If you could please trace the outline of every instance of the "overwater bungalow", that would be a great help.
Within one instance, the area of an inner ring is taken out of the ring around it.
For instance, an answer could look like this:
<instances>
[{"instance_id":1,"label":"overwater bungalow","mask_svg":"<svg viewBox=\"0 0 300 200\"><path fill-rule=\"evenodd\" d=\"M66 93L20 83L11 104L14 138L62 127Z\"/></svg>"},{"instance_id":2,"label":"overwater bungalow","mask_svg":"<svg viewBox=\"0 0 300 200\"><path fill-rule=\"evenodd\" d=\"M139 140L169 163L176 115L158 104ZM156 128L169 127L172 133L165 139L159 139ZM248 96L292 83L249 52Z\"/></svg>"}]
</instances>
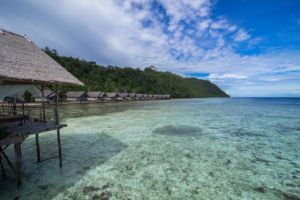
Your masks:
<instances>
[{"instance_id":1,"label":"overwater bungalow","mask_svg":"<svg viewBox=\"0 0 300 200\"><path fill-rule=\"evenodd\" d=\"M148 99L148 95L146 94L142 94L142 100L147 100Z\"/></svg>"},{"instance_id":2,"label":"overwater bungalow","mask_svg":"<svg viewBox=\"0 0 300 200\"><path fill-rule=\"evenodd\" d=\"M129 96L129 94L127 93L118 93L118 95L116 99L118 101L126 101Z\"/></svg>"},{"instance_id":3,"label":"overwater bungalow","mask_svg":"<svg viewBox=\"0 0 300 200\"><path fill-rule=\"evenodd\" d=\"M137 94L135 93L129 93L127 99L130 100L136 100L137 98Z\"/></svg>"},{"instance_id":4,"label":"overwater bungalow","mask_svg":"<svg viewBox=\"0 0 300 200\"><path fill-rule=\"evenodd\" d=\"M53 91L49 89L50 90L44 90L44 94L40 94L39 96L32 96L35 98L35 102L46 102L53 103L55 102L57 97L56 98L56 94L55 91ZM43 96L45 97L42 97Z\"/></svg>"},{"instance_id":5,"label":"overwater bungalow","mask_svg":"<svg viewBox=\"0 0 300 200\"><path fill-rule=\"evenodd\" d=\"M106 101L116 101L117 96L118 98L118 93L112 92L105 92L103 95L103 100Z\"/></svg>"},{"instance_id":6,"label":"overwater bungalow","mask_svg":"<svg viewBox=\"0 0 300 200\"><path fill-rule=\"evenodd\" d=\"M28 91L32 94L37 96L41 94L47 86L52 85L57 95L57 85L83 85L81 82L46 54L31 41L26 37L7 31L0 29L0 99L3 100L6 96L11 96L15 98L22 98L25 91ZM59 120L58 103L57 98L55 104L48 109L52 112L48 119L45 104L42 102L42 107L38 108L41 112L39 116L34 116L31 107L27 107L27 112L19 112L15 106L13 113L7 113L4 109L0 116L0 170L4 179L8 176L5 171L10 167L15 174L18 186L21 184L21 149L22 144L29 135L35 135L37 155L37 161L41 162L55 157L42 159L40 152L39 137L40 133L52 130L56 130L57 135L58 153L59 162L59 166L62 167L62 153L60 135L60 129L66 126L66 124L61 124ZM15 162L10 162L11 158L6 153L6 151L12 149L8 147L13 147L15 151ZM27 162L24 158L22 162Z\"/></svg>"},{"instance_id":7,"label":"overwater bungalow","mask_svg":"<svg viewBox=\"0 0 300 200\"><path fill-rule=\"evenodd\" d=\"M89 91L87 94L87 101L90 102L99 102L103 100L104 93L99 91Z\"/></svg>"},{"instance_id":8,"label":"overwater bungalow","mask_svg":"<svg viewBox=\"0 0 300 200\"><path fill-rule=\"evenodd\" d=\"M86 92L82 91L69 91L65 94L66 98L66 101L71 102L85 102L87 101L87 97L88 97Z\"/></svg>"},{"instance_id":9,"label":"overwater bungalow","mask_svg":"<svg viewBox=\"0 0 300 200\"><path fill-rule=\"evenodd\" d=\"M142 94L136 94L136 98L135 96L136 100L142 100L143 96L142 98Z\"/></svg>"}]
</instances>

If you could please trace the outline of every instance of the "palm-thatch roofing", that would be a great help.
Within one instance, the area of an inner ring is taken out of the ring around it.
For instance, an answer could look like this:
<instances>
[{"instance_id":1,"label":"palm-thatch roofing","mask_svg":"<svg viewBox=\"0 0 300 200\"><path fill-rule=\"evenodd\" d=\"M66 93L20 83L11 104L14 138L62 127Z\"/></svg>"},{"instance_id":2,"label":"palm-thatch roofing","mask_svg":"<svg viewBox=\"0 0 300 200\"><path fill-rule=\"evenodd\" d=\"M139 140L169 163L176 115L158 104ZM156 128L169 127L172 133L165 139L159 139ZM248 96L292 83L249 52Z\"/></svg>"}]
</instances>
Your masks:
<instances>
[{"instance_id":1,"label":"palm-thatch roofing","mask_svg":"<svg viewBox=\"0 0 300 200\"><path fill-rule=\"evenodd\" d=\"M128 93L129 97L134 98L132 97L137 97L137 94L135 93L129 93L129 95Z\"/></svg>"},{"instance_id":2,"label":"palm-thatch roofing","mask_svg":"<svg viewBox=\"0 0 300 200\"><path fill-rule=\"evenodd\" d=\"M103 92L91 91L90 90L87 94L88 97L94 98L98 98L103 96L105 94Z\"/></svg>"},{"instance_id":3,"label":"palm-thatch roofing","mask_svg":"<svg viewBox=\"0 0 300 200\"><path fill-rule=\"evenodd\" d=\"M111 92L106 92L105 94L104 92L104 96L108 97L109 98L113 98L117 96L117 93Z\"/></svg>"},{"instance_id":4,"label":"palm-thatch roofing","mask_svg":"<svg viewBox=\"0 0 300 200\"><path fill-rule=\"evenodd\" d=\"M85 92L83 91L69 91L65 94L67 98L77 98L81 97L85 95Z\"/></svg>"},{"instance_id":5,"label":"palm-thatch roofing","mask_svg":"<svg viewBox=\"0 0 300 200\"><path fill-rule=\"evenodd\" d=\"M0 29L0 79L3 84L7 82L31 83L36 84L68 84L83 85L80 81L40 49L31 41L27 37L3 30Z\"/></svg>"},{"instance_id":6,"label":"palm-thatch roofing","mask_svg":"<svg viewBox=\"0 0 300 200\"><path fill-rule=\"evenodd\" d=\"M122 98L124 98L128 97L128 93L118 93L118 96Z\"/></svg>"}]
</instances>

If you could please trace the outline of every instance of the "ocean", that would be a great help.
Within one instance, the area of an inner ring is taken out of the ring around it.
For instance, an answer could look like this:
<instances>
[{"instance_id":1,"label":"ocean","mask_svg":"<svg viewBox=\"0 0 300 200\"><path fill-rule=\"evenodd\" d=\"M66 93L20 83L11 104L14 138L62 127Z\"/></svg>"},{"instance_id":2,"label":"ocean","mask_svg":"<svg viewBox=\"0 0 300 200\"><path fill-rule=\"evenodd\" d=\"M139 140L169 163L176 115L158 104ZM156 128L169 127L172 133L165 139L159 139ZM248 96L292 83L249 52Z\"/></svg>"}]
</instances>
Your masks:
<instances>
[{"instance_id":1,"label":"ocean","mask_svg":"<svg viewBox=\"0 0 300 200\"><path fill-rule=\"evenodd\" d=\"M5 180L0 179L0 199L38 200L57 199L151 199L159 200L164 199L270 199L300 199L300 98L209 98L205 99L183 99L102 104L65 105L60 108L62 122L67 123L69 127L61 129L61 134L63 149L63 169L59 168L58 159L49 160L42 163L36 163L35 138L30 136L22 145L23 158L22 162L23 182L21 188L17 189L15 181L11 176ZM55 131L48 134L40 134L40 142L42 159L57 154L57 148ZM9 154L13 155L12 150Z\"/></svg>"}]
</instances>

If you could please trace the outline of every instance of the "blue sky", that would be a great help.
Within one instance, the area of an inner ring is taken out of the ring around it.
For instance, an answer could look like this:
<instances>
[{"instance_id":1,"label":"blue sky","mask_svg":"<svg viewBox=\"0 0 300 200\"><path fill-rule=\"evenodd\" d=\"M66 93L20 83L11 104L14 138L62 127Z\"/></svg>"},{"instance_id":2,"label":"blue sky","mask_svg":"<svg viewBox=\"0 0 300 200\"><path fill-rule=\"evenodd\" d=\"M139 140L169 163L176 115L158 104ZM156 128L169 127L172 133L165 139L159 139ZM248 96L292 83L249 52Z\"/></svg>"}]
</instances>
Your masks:
<instances>
[{"instance_id":1,"label":"blue sky","mask_svg":"<svg viewBox=\"0 0 300 200\"><path fill-rule=\"evenodd\" d=\"M153 64L163 71L167 70L188 77L195 77L207 79L217 84L228 93L233 96L300 96L300 2L296 0L186 0L72 0L54 0L50 1L30 0L2 0L0 8L0 28L27 35L41 48L48 46L56 49L63 55L78 57L95 61L100 64L138 67L142 68Z\"/></svg>"}]
</instances>

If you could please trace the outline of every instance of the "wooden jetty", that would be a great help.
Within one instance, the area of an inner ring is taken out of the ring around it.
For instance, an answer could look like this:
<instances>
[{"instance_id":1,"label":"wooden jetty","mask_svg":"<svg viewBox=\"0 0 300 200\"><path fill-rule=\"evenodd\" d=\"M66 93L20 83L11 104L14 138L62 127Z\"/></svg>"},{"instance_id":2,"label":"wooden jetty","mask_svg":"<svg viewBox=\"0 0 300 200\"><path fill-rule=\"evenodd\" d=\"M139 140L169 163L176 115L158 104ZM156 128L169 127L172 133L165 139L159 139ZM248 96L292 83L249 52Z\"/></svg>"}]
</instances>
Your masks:
<instances>
[{"instance_id":1,"label":"wooden jetty","mask_svg":"<svg viewBox=\"0 0 300 200\"><path fill-rule=\"evenodd\" d=\"M37 155L37 161L42 162L40 153L39 134L52 130L56 130L58 150L59 166L62 167L62 152L60 136L60 129L67 126L66 124L61 124L59 120L58 103L58 85L62 84L77 85L83 85L80 81L71 74L41 50L27 37L4 30L0 30L0 100L4 100L5 97L9 96L13 98L12 105L13 112L9 112L5 113L4 108L0 118L0 125L2 132L6 132L5 136L0 136L0 168L2 172L2 177L6 179L5 166L5 161L14 172L16 176L18 186L21 186L21 164L20 160L22 155L21 149L21 145L29 135L35 135ZM39 117L33 117L30 107L23 108L20 115L17 109L16 99L22 99L24 92L28 91L35 95L40 96L45 100L45 88L52 88L56 97L54 103L51 107L53 119L48 121L45 109L45 101L41 102L40 113ZM12 162L5 152L9 146L13 146L15 151L15 163Z\"/></svg>"}]
</instances>

